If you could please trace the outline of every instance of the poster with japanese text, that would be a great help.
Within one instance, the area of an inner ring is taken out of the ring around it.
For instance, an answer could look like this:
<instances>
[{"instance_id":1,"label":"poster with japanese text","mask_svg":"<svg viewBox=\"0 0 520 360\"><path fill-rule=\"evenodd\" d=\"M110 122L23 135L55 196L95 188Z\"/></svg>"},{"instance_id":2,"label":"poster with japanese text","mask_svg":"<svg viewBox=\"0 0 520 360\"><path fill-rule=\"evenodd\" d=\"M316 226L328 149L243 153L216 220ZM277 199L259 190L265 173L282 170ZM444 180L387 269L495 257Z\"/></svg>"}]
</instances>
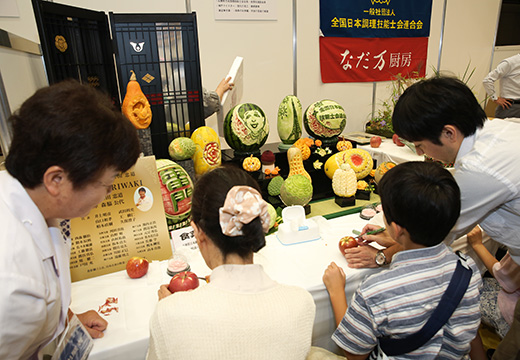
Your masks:
<instances>
[{"instance_id":1,"label":"poster with japanese text","mask_svg":"<svg viewBox=\"0 0 520 360\"><path fill-rule=\"evenodd\" d=\"M320 64L323 83L342 82L366 82L391 80L398 74L409 77L420 77L425 75L431 14L432 0L320 0Z\"/></svg>"},{"instance_id":2,"label":"poster with japanese text","mask_svg":"<svg viewBox=\"0 0 520 360\"><path fill-rule=\"evenodd\" d=\"M119 175L114 182L111 193L85 217L71 220L71 232L72 246L70 259L71 281L77 281L125 269L128 259L134 256L144 257L149 260L165 260L172 256L171 244L166 222L165 213L156 165L155 157L150 156L139 159L134 167L128 171Z\"/></svg>"}]
</instances>

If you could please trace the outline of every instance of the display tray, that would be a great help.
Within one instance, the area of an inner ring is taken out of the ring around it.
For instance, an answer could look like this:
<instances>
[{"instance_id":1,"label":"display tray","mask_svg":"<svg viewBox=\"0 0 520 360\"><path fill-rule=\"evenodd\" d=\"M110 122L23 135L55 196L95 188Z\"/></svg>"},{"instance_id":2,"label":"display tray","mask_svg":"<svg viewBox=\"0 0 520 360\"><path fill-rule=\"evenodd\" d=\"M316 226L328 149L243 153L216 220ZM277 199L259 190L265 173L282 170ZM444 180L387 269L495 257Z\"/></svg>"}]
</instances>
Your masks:
<instances>
[{"instance_id":1,"label":"display tray","mask_svg":"<svg viewBox=\"0 0 520 360\"><path fill-rule=\"evenodd\" d=\"M376 135L363 132L354 132L356 133L351 133L342 135L343 138L347 140L352 141L358 144L363 145L368 144L370 143L370 139Z\"/></svg>"},{"instance_id":2,"label":"display tray","mask_svg":"<svg viewBox=\"0 0 520 360\"><path fill-rule=\"evenodd\" d=\"M372 193L370 199L371 200L362 200L356 199L355 205L347 207L341 207L335 203L335 197L328 198L315 201L311 201L310 206L310 212L307 216L307 218L318 216L322 216L327 219L331 219L346 215L357 213L361 211L363 207L369 204L375 204L380 203L380 197L376 194Z\"/></svg>"},{"instance_id":3,"label":"display tray","mask_svg":"<svg viewBox=\"0 0 520 360\"><path fill-rule=\"evenodd\" d=\"M313 200L319 200L335 196L332 190L332 180L328 178L323 169L326 160L338 150L332 148L332 153L322 157L314 152L315 146L311 150L311 156L303 162L305 170L308 172L312 179L313 191ZM279 173L285 180L287 178L289 171L288 161L286 152L281 152L278 148L278 144L266 144L260 149L260 153L267 150L271 150L275 156L275 165L280 168ZM222 150L222 163L236 166L241 168L244 158L249 156L248 154L242 155L236 155L232 149ZM260 186L264 199L270 202L267 188L271 178L267 178L260 170L249 174L257 180ZM313 164L317 159L323 164L321 169L315 169ZM271 204L276 207L278 204Z\"/></svg>"}]
</instances>

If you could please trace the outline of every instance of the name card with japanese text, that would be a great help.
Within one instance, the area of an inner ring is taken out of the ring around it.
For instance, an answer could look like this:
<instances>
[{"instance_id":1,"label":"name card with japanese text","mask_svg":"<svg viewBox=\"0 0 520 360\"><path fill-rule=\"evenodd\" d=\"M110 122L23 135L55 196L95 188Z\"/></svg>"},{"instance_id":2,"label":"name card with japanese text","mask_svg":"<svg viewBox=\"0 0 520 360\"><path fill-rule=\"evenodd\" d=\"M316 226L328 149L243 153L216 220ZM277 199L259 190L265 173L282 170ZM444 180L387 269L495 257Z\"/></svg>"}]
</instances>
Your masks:
<instances>
[{"instance_id":1,"label":"name card with japanese text","mask_svg":"<svg viewBox=\"0 0 520 360\"><path fill-rule=\"evenodd\" d=\"M165 216L155 157L149 156L139 159L133 168L117 177L112 186L112 192L85 217L71 220L71 232L72 246L70 259L71 281L77 281L126 269L127 260L135 255L150 260L165 260L171 257L172 251Z\"/></svg>"},{"instance_id":2,"label":"name card with japanese text","mask_svg":"<svg viewBox=\"0 0 520 360\"><path fill-rule=\"evenodd\" d=\"M170 232L174 251L178 251L183 249L198 250L197 240L195 239L194 230L191 226L188 226L180 229L174 230Z\"/></svg>"}]
</instances>

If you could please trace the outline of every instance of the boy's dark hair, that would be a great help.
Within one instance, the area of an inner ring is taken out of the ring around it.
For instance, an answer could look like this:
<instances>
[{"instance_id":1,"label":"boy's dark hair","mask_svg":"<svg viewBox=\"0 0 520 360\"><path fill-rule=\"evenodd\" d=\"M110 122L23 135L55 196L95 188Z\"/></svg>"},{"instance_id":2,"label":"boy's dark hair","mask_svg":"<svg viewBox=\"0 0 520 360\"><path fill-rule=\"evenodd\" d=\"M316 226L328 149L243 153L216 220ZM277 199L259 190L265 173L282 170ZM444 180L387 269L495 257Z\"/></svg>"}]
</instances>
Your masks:
<instances>
[{"instance_id":1,"label":"boy's dark hair","mask_svg":"<svg viewBox=\"0 0 520 360\"><path fill-rule=\"evenodd\" d=\"M431 162L407 162L396 166L386 173L378 185L378 191L381 198L384 215L388 224L394 222L407 230L411 240L415 243L429 247L441 243L455 224L460 214L461 204L459 187L450 172L443 168L439 164Z\"/></svg>"},{"instance_id":2,"label":"boy's dark hair","mask_svg":"<svg viewBox=\"0 0 520 360\"><path fill-rule=\"evenodd\" d=\"M197 180L192 197L192 203L191 214L193 222L204 231L204 232L220 250L225 257L230 254L237 254L243 258L252 252L256 252L265 246L265 237L260 218L256 218L248 224L244 224L242 228L244 235L232 237L223 234L220 224L219 217L219 210L224 204L228 191L233 187L239 185L244 185L249 186L261 192L257 182L251 176L241 169L229 165L219 167L205 174Z\"/></svg>"},{"instance_id":3,"label":"boy's dark hair","mask_svg":"<svg viewBox=\"0 0 520 360\"><path fill-rule=\"evenodd\" d=\"M118 171L126 171L135 164L140 152L139 142L135 127L113 105L108 97L91 87L72 80L68 80L39 90L22 104L19 110L10 117L13 131L12 141L5 163L7 171L26 188L33 189L42 183L45 170L54 165L64 168L75 189L80 189L98 178L108 167L114 167Z\"/></svg>"},{"instance_id":4,"label":"boy's dark hair","mask_svg":"<svg viewBox=\"0 0 520 360\"><path fill-rule=\"evenodd\" d=\"M472 135L477 129L482 127L487 116L470 89L461 81L455 78L447 77L434 77L414 84L405 90L395 106L392 118L393 130L401 137L409 141L429 140L435 144L440 145L440 136L445 125L452 125L458 128L465 137Z\"/></svg>"},{"instance_id":5,"label":"boy's dark hair","mask_svg":"<svg viewBox=\"0 0 520 360\"><path fill-rule=\"evenodd\" d=\"M140 187L142 188L139 188L138 192L140 192L138 193L142 192L146 193L146 189L144 187Z\"/></svg>"}]
</instances>

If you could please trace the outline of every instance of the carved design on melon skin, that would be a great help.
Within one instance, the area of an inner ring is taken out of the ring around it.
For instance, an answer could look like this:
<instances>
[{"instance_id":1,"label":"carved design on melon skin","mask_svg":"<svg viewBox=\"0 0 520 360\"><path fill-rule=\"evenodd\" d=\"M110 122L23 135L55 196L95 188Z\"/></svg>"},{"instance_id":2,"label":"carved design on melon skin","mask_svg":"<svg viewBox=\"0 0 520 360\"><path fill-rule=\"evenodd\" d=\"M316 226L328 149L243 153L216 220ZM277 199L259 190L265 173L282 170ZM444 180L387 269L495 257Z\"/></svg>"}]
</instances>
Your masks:
<instances>
[{"instance_id":1,"label":"carved design on melon skin","mask_svg":"<svg viewBox=\"0 0 520 360\"><path fill-rule=\"evenodd\" d=\"M313 136L324 139L329 139L335 137L341 133L345 127L346 123L346 115L342 106L332 100L321 100L309 105L304 114L304 124L308 133Z\"/></svg>"},{"instance_id":2,"label":"carved design on melon skin","mask_svg":"<svg viewBox=\"0 0 520 360\"><path fill-rule=\"evenodd\" d=\"M207 163L211 166L213 166L219 164L220 158L220 152L218 148L218 144L214 142L209 142L211 143L206 144L205 148L203 152L203 157Z\"/></svg>"},{"instance_id":3,"label":"carved design on melon skin","mask_svg":"<svg viewBox=\"0 0 520 360\"><path fill-rule=\"evenodd\" d=\"M224 136L230 147L239 152L249 152L258 150L266 141L269 131L269 124L265 115L262 109L256 105L251 103L243 103L236 106L229 111L224 121Z\"/></svg>"},{"instance_id":4,"label":"carved design on melon skin","mask_svg":"<svg viewBox=\"0 0 520 360\"><path fill-rule=\"evenodd\" d=\"M346 150L333 155L326 161L325 166L325 171L328 177L332 179L334 173L336 169L340 167L344 163L348 163L355 172L358 180L362 179L368 176L373 167L373 162L372 158L369 153L365 150L357 148L353 148L355 149Z\"/></svg>"}]
</instances>

